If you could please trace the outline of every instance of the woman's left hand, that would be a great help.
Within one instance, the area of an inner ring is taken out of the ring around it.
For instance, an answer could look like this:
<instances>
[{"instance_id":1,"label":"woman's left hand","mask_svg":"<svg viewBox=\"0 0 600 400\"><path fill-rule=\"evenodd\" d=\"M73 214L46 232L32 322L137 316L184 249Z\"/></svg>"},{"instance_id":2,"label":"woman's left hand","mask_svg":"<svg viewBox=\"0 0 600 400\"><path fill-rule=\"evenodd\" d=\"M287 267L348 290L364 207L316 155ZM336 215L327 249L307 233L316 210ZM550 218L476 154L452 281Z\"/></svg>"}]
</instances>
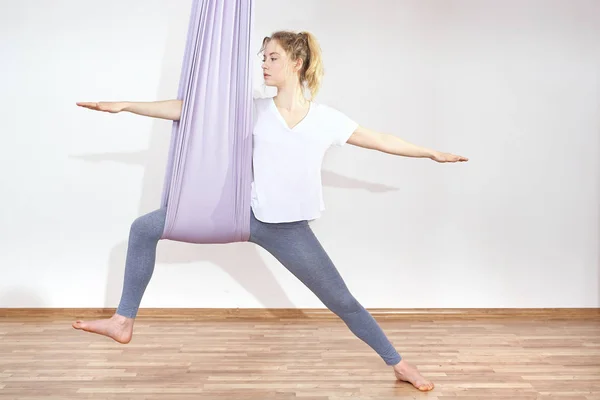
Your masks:
<instances>
[{"instance_id":1,"label":"woman's left hand","mask_svg":"<svg viewBox=\"0 0 600 400\"><path fill-rule=\"evenodd\" d=\"M468 161L468 158L461 156L448 153L438 152L436 151L432 153L431 159L433 160L440 163L457 162L464 162Z\"/></svg>"}]
</instances>

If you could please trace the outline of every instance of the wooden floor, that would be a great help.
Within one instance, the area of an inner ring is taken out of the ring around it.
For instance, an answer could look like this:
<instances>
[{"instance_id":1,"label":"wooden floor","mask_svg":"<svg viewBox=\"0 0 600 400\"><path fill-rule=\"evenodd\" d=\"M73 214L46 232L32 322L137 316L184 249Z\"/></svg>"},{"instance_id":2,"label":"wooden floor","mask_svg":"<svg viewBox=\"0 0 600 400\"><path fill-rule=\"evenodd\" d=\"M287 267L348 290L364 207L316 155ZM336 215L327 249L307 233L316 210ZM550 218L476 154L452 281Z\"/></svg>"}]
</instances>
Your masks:
<instances>
[{"instance_id":1,"label":"wooden floor","mask_svg":"<svg viewBox=\"0 0 600 400\"><path fill-rule=\"evenodd\" d=\"M517 317L488 315L412 315L390 316L373 314L402 355L437 385L431 393L421 393L408 384L395 381L393 373L368 346L355 337L340 320L325 317L251 318L199 318L175 314L169 317L140 314L135 326L133 340L125 346L104 337L72 329L70 323L83 314L66 310L62 314L0 313L0 399L259 399L263 400L286 399L322 400L337 399L482 399L558 399L579 400L600 399L600 319L597 313L549 318L534 315Z\"/></svg>"}]
</instances>

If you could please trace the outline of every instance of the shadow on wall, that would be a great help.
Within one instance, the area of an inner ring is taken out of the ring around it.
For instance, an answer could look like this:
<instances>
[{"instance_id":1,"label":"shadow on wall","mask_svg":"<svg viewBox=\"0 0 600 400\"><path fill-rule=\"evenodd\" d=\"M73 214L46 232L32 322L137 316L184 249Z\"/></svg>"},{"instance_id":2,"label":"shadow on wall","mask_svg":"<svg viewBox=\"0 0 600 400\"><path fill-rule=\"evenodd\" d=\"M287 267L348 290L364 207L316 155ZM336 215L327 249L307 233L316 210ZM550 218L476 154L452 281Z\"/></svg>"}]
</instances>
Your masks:
<instances>
[{"instance_id":1,"label":"shadow on wall","mask_svg":"<svg viewBox=\"0 0 600 400\"><path fill-rule=\"evenodd\" d=\"M296 308L279 284L266 264L262 260L257 246L250 243L240 243L209 245L195 245L175 243L170 241L160 241L157 250L157 263L169 264L205 261L218 265L259 301L266 308L275 308L276 304L284 308ZM159 208L170 141L170 130L165 132L164 121L156 122L152 130L149 147L147 151L128 153L108 153L71 156L74 158L90 162L100 162L107 161L124 163L144 167L142 195L139 207L139 216ZM178 83L180 70L171 65L180 65L183 55L185 40L171 23L160 85L157 95L157 100L176 98L177 93L172 91L173 83ZM121 295L127 249L127 242L119 243L113 248L109 257L109 271L105 296L105 307L114 308L118 305ZM340 175L330 171L324 171L322 176L324 186L355 189L362 189L375 192L398 190L398 188L364 181ZM232 251L232 246L236 246L236 251ZM279 313L274 309L273 314ZM252 273L247 272L251 268Z\"/></svg>"}]
</instances>

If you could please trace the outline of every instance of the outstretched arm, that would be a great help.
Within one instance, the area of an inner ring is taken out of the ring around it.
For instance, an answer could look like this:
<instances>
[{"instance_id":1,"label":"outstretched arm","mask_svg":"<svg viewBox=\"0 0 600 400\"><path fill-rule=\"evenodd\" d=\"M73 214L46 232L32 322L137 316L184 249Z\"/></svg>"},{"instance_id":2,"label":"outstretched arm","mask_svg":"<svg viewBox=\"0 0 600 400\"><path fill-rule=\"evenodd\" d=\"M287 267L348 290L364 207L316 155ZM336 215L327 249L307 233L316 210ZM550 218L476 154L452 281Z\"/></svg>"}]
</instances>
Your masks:
<instances>
[{"instance_id":1,"label":"outstretched arm","mask_svg":"<svg viewBox=\"0 0 600 400\"><path fill-rule=\"evenodd\" d=\"M384 153L407 157L422 158L428 158L438 162L448 162L469 161L466 157L450 154L415 145L393 135L376 131L360 126L359 126L349 138L348 143L356 146L379 151Z\"/></svg>"},{"instance_id":2,"label":"outstretched arm","mask_svg":"<svg viewBox=\"0 0 600 400\"><path fill-rule=\"evenodd\" d=\"M181 115L182 101L175 99L173 100L168 100L148 102L129 102L125 101L115 102L77 102L78 106L98 111L102 111L112 113L116 113L125 111L140 115L145 116L176 121L180 119Z\"/></svg>"}]
</instances>

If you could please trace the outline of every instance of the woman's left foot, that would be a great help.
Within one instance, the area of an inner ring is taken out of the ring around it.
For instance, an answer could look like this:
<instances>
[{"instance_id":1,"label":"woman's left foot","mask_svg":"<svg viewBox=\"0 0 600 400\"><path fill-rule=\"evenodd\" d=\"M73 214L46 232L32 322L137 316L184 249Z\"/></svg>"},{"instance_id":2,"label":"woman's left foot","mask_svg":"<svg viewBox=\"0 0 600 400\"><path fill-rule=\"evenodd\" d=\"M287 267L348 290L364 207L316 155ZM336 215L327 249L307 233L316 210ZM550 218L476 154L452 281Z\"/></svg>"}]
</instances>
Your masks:
<instances>
[{"instance_id":1,"label":"woman's left foot","mask_svg":"<svg viewBox=\"0 0 600 400\"><path fill-rule=\"evenodd\" d=\"M409 364L406 361L402 360L399 363L393 366L396 377L399 380L411 383L414 387L421 391L428 391L433 390L434 384L422 376L417 369L417 368Z\"/></svg>"}]
</instances>

